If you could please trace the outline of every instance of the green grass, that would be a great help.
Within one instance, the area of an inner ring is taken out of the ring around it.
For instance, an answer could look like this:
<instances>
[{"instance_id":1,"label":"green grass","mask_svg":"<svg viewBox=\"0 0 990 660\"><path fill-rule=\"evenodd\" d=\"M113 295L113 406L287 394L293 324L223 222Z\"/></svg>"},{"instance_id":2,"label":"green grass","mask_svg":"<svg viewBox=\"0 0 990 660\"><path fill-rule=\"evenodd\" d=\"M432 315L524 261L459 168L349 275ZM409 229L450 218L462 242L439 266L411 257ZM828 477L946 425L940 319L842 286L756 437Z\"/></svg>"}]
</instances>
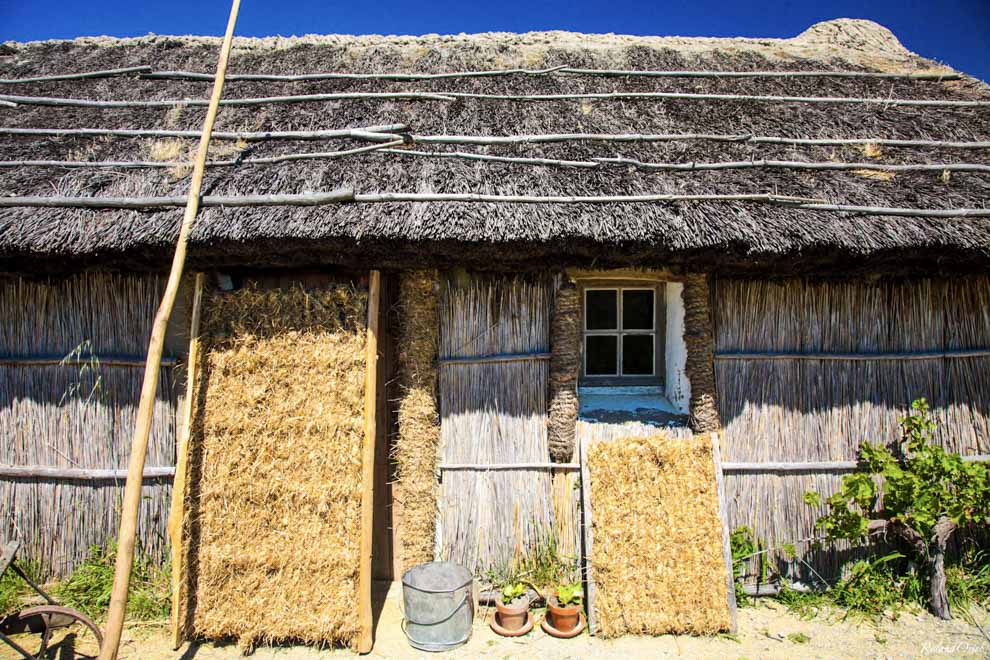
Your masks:
<instances>
[{"instance_id":1,"label":"green grass","mask_svg":"<svg viewBox=\"0 0 990 660\"><path fill-rule=\"evenodd\" d=\"M103 618L109 605L114 580L115 546L104 549L95 546L90 549L89 557L64 581L55 587L55 597L64 605L75 608L94 618ZM130 584L127 614L128 618L140 620L153 620L169 616L171 597L170 590L170 569L168 565L159 567L147 556L139 553L135 558Z\"/></svg>"},{"instance_id":2,"label":"green grass","mask_svg":"<svg viewBox=\"0 0 990 660\"><path fill-rule=\"evenodd\" d=\"M28 584L10 568L0 577L0 615L4 615L17 610L20 606L22 596L32 591ZM40 566L36 563L17 560L17 566L29 576L36 583L40 582Z\"/></svg>"}]
</instances>

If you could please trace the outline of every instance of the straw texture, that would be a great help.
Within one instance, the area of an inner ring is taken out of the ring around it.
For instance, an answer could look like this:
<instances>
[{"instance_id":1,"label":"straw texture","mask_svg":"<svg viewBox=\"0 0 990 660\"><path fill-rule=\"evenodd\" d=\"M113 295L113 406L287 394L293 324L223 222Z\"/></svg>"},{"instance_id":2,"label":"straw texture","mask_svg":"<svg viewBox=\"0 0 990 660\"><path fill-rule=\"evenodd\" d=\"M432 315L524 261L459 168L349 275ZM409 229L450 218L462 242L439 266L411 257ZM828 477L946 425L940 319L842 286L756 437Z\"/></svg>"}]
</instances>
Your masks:
<instances>
[{"instance_id":1,"label":"straw texture","mask_svg":"<svg viewBox=\"0 0 990 660\"><path fill-rule=\"evenodd\" d=\"M690 384L691 395L689 404L690 426L697 433L717 431L719 427L719 417L716 405L714 367L713 362L714 342L710 301L710 280L707 274L694 273L685 276L683 294L685 310L684 323L684 338L687 354L685 372Z\"/></svg>"},{"instance_id":2,"label":"straw texture","mask_svg":"<svg viewBox=\"0 0 990 660\"><path fill-rule=\"evenodd\" d=\"M706 98L564 98L545 102L460 97L454 102L372 97L252 106L225 105L216 128L223 132L310 131L404 124L414 136L510 137L543 134L735 135L728 140L680 139L646 143L568 140L553 143L449 144L423 139L409 147L439 156L426 157L382 150L339 159L275 160L285 156L369 147L354 136L321 146L298 139L217 142L210 159L241 163L209 171L207 185L215 196L329 191L348 186L359 192L513 195L776 194L879 207L981 208L990 194L990 177L981 172L900 172L886 181L846 171L761 168L659 172L624 166L561 167L449 157L455 150L483 157L599 162L598 158L670 163L777 161L867 163L877 165L990 164L990 149L953 149L945 143L990 141L990 115L985 108L754 101L752 96L987 101L990 91L969 77L951 81L858 77L679 77L563 75L514 75L428 79L233 80L225 87L224 100L327 94L440 94L526 95L697 94ZM455 260L490 269L493 256L526 269L567 258L645 264L686 260L708 265L866 261L871 258L929 260L934 253L986 268L990 226L984 218L894 218L731 202L528 205L495 201L402 203L203 210L192 236L190 263L318 264L330 253L343 260L387 259L393 267L432 267ZM793 40L689 39L550 33L401 37L310 36L296 39L238 40L230 62L233 74L382 73L437 74L468 71L565 67L596 70L746 72L816 71L934 73L952 70L908 53L888 30L863 20L817 24ZM0 259L64 267L65 259L163 263L170 254L182 210L0 209ZM9 79L138 66L203 72L215 60L219 40L154 36L136 39L91 39L4 45L11 57L0 58L0 76ZM174 196L185 193L184 168L63 168L13 167L0 178L1 195ZM3 160L188 162L188 138L18 135L0 135ZM202 106L115 108L24 105L4 110L4 126L19 129L122 129L191 130L202 124ZM23 82L5 86L6 94L125 102L206 97L207 81L131 77ZM749 141L748 136L859 141L853 144L789 144ZM941 144L886 145L863 151L871 140L931 140Z\"/></svg>"},{"instance_id":3,"label":"straw texture","mask_svg":"<svg viewBox=\"0 0 990 660\"><path fill-rule=\"evenodd\" d=\"M569 462L574 454L574 435L579 406L577 394L577 384L581 358L580 345L581 336L578 288L565 277L556 291L551 327L550 398L548 433L551 458L557 462Z\"/></svg>"},{"instance_id":4,"label":"straw texture","mask_svg":"<svg viewBox=\"0 0 990 660\"><path fill-rule=\"evenodd\" d=\"M19 278L0 279L0 357L42 356L59 358L71 355L79 361L70 365L32 366L0 365L0 465L72 468L126 468L143 375L141 368L100 364L99 357L143 355L164 282L157 276L86 274L48 282L34 282ZM18 539L23 544L19 557L39 563L43 577L64 577L87 556L90 545L106 546L117 530L122 483L3 478L0 482L0 516L3 540ZM173 369L162 369L150 436L147 466L173 466L175 457L176 385ZM169 480L147 480L144 485L138 533L139 548L159 561L166 555L165 527L171 492Z\"/></svg>"},{"instance_id":5,"label":"straw texture","mask_svg":"<svg viewBox=\"0 0 990 660\"><path fill-rule=\"evenodd\" d=\"M594 543L592 569L598 590L595 604L600 636L612 638L627 634L658 634L674 633L711 634L730 629L730 622L714 466L708 434L676 439L657 434L645 437L628 437L592 445L588 451Z\"/></svg>"},{"instance_id":6,"label":"straw texture","mask_svg":"<svg viewBox=\"0 0 990 660\"><path fill-rule=\"evenodd\" d=\"M395 505L401 507L400 534L402 566L407 570L417 564L433 560L437 509L437 485L436 464L440 438L440 425L436 396L437 372L436 360L438 336L438 300L439 282L437 271L409 271L401 273L399 299L399 354L400 400L398 404L398 435L393 456L396 463Z\"/></svg>"},{"instance_id":7,"label":"straw texture","mask_svg":"<svg viewBox=\"0 0 990 660\"><path fill-rule=\"evenodd\" d=\"M719 411L724 424L723 460L737 462L854 461L862 440L887 443L899 440L899 421L915 398L927 397L937 424L936 439L949 449L964 454L990 454L990 357L888 361L820 360L716 360ZM774 281L719 279L716 289L716 339L718 352L872 353L883 352L918 352L990 347L990 277L973 278L860 281L820 281L797 279ZM806 506L800 496L809 489L829 494L839 486L840 475L806 474L732 474L725 476L730 526L747 525L769 544L788 543L815 535L813 524L822 511ZM804 558L825 576L835 575L846 557L842 551L813 553ZM814 578L805 564L771 557L795 577Z\"/></svg>"},{"instance_id":8,"label":"straw texture","mask_svg":"<svg viewBox=\"0 0 990 660\"><path fill-rule=\"evenodd\" d=\"M546 418L550 367L544 359L513 362L479 363L441 363L440 384L441 438L442 462L451 464L546 463L549 459ZM440 492L441 527L438 554L479 573L489 569L505 570L515 557L524 556L552 535L554 522L550 473L546 470L456 470L444 472ZM469 276L467 281L448 283L440 302L440 357L444 358L548 352L552 286L546 278L534 282L496 277Z\"/></svg>"},{"instance_id":9,"label":"straw texture","mask_svg":"<svg viewBox=\"0 0 990 660\"><path fill-rule=\"evenodd\" d=\"M364 357L367 294L341 285L308 291L300 288L264 291L252 288L211 296L204 304L204 374L192 444L190 510L190 578L193 582L192 622L194 634L209 638L237 637L241 648L291 639L317 644L348 643L357 635L357 580L361 522L361 451L363 439Z\"/></svg>"}]
</instances>

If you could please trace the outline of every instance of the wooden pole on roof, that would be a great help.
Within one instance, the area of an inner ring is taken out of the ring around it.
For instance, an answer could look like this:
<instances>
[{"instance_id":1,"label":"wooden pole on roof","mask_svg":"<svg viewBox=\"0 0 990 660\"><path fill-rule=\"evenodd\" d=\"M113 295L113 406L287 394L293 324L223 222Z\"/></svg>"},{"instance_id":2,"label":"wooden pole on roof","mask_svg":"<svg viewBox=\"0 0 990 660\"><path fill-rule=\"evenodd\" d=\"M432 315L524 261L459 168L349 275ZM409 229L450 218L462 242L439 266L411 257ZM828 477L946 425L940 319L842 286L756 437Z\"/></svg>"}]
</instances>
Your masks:
<instances>
[{"instance_id":1,"label":"wooden pole on roof","mask_svg":"<svg viewBox=\"0 0 990 660\"><path fill-rule=\"evenodd\" d=\"M358 610L359 633L357 643L357 651L363 654L371 652L373 645L372 578L374 478L377 429L377 379L380 290L380 272L372 269L369 276L368 294L364 422L364 440L362 458L361 538L360 542Z\"/></svg>"},{"instance_id":2,"label":"wooden pole on roof","mask_svg":"<svg viewBox=\"0 0 990 660\"><path fill-rule=\"evenodd\" d=\"M100 660L116 660L127 607L129 583L133 564L143 474L166 330L178 292L185 263L188 239L198 210L209 144L221 97L240 0L233 0L224 39L221 47L214 85L200 140L184 215L166 288L153 323L135 430L132 441L118 536L115 574L103 644L99 656Z\"/></svg>"}]
</instances>

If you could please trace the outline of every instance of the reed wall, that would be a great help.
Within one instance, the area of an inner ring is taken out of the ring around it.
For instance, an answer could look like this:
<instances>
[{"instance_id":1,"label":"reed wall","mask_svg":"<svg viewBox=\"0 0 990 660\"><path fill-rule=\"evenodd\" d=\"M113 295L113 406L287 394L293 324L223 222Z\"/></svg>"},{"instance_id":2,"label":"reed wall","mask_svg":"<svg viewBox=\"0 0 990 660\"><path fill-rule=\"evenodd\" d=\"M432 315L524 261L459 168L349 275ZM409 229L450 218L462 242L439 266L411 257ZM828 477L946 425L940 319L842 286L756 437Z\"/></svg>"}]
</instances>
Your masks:
<instances>
[{"instance_id":1,"label":"reed wall","mask_svg":"<svg viewBox=\"0 0 990 660\"><path fill-rule=\"evenodd\" d=\"M963 454L990 454L990 357L872 360L725 359L723 354L737 352L812 353L910 353L990 347L990 277L975 278L829 282L794 279L777 282L719 279L714 291L717 399L724 430L724 462L854 461L861 441L890 442L899 438L898 422L915 398L927 397L938 424L937 438L945 447ZM831 494L839 485L841 473L727 473L726 482L730 527L748 525L770 545L814 537L813 524L822 511L805 505L801 495L809 489ZM841 550L807 553L807 561L824 575L835 575L849 554ZM807 565L779 560L783 569L798 577L807 577Z\"/></svg>"},{"instance_id":2,"label":"reed wall","mask_svg":"<svg viewBox=\"0 0 990 660\"><path fill-rule=\"evenodd\" d=\"M549 463L547 424L549 365L547 360L522 360L510 362L449 362L454 358L549 352L552 287L549 278L530 282L518 279L471 277L465 281L449 282L440 299L440 377L441 463L450 464ZM483 469L443 470L439 504L440 518L438 557L457 561L476 573L508 567L514 557L547 540L553 532L554 522L550 471L545 469L481 470Z\"/></svg>"},{"instance_id":3,"label":"reed wall","mask_svg":"<svg viewBox=\"0 0 990 660\"><path fill-rule=\"evenodd\" d=\"M106 358L126 356L143 360L154 315L164 287L164 279L153 275L86 274L48 282L35 282L13 277L0 280L0 358L76 358L79 362L49 365L0 363L0 465L69 468L126 468L143 376L143 367L105 365ZM65 576L86 556L90 545L104 546L116 536L123 481L87 481L52 478L4 478L0 478L0 519L3 540L18 539L23 545L19 557L39 563L43 577ZM176 383L173 368L162 368L156 401L146 466L174 466ZM141 550L162 561L167 553L165 528L171 489L171 479L145 481L138 534Z\"/></svg>"}]
</instances>

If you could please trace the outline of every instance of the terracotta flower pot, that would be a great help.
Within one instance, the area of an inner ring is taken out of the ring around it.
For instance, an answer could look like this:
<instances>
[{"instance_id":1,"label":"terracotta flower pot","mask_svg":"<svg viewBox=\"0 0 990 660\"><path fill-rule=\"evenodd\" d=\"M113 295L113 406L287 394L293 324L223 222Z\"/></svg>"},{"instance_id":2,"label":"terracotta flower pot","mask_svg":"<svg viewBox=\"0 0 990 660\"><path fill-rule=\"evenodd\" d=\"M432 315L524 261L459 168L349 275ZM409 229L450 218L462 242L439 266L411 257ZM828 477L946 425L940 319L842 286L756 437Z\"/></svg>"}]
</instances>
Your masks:
<instances>
[{"instance_id":1,"label":"terracotta flower pot","mask_svg":"<svg viewBox=\"0 0 990 660\"><path fill-rule=\"evenodd\" d=\"M571 632L577 626L580 619L581 608L577 605L572 605L564 606L560 605L556 598L552 597L547 600L548 616L550 620L550 625L557 630L563 633Z\"/></svg>"},{"instance_id":2,"label":"terracotta flower pot","mask_svg":"<svg viewBox=\"0 0 990 660\"><path fill-rule=\"evenodd\" d=\"M515 631L520 629L528 622L528 615L529 603L528 598L521 598L508 605L504 604L501 599L496 600L496 608L499 625L507 631Z\"/></svg>"}]
</instances>

